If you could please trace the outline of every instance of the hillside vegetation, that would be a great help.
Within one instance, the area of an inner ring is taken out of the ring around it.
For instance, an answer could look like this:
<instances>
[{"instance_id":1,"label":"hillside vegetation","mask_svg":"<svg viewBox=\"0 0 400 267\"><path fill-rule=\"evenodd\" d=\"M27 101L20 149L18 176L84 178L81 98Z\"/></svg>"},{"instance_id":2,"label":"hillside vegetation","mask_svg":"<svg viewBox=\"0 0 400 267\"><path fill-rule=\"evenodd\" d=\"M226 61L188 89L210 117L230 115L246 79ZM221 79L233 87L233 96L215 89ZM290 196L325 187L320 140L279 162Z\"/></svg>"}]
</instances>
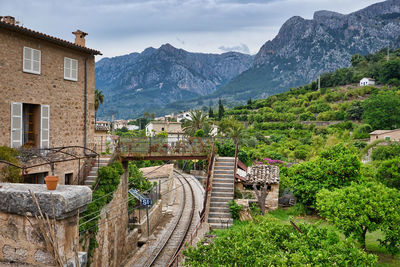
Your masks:
<instances>
[{"instance_id":1,"label":"hillside vegetation","mask_svg":"<svg viewBox=\"0 0 400 267\"><path fill-rule=\"evenodd\" d=\"M294 215L311 215L318 224L308 223L297 228L287 225L289 221L279 222L270 219L267 215L252 222L236 223L232 229L216 233L217 237L211 244L187 249L185 264L192 266L217 265L240 265L263 266L265 262L281 266L295 265L320 266L400 266L400 212L398 208L400 204L400 143L385 141L369 143L369 133L377 129L395 129L400 127L400 50L391 51L388 61L385 51L366 56L354 55L351 60L353 66L322 75L320 91L316 82L264 99L253 101L249 99L247 105L225 110L220 100L218 111L209 110L209 118L219 125L219 135L232 138L217 143L219 156L235 156L235 146L239 144L238 158L247 164L274 164L280 166L280 191L292 191L297 200ZM357 84L362 77L373 77L378 85L361 87ZM363 164L362 159L372 147L371 162ZM192 132L206 136L207 132L205 121L202 128Z\"/></svg>"}]
</instances>

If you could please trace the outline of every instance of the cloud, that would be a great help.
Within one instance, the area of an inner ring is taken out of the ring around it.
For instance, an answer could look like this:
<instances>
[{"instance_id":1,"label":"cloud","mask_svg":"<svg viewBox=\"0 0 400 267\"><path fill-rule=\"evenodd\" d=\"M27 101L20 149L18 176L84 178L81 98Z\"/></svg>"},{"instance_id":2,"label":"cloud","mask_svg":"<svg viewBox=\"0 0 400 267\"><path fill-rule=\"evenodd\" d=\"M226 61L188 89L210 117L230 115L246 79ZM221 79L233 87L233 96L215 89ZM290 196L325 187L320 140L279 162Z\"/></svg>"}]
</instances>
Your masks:
<instances>
[{"instance_id":1,"label":"cloud","mask_svg":"<svg viewBox=\"0 0 400 267\"><path fill-rule=\"evenodd\" d=\"M126 53L141 51L150 46L156 47L164 43L169 43L189 51L202 52L238 51L255 53L267 41L274 38L282 24L292 16L297 15L307 18L312 18L313 13L318 10L323 9L346 13L352 12L381 0L237 0L70 0L66 1L62 0L14 0L10 1L0 0L1 15L13 15L27 27L58 37L69 40L73 40L72 31L79 29L89 33L87 40L88 46L102 51L105 56L114 56ZM241 45L231 47L221 46L221 44L237 44L242 42L247 44L245 48Z\"/></svg>"},{"instance_id":2,"label":"cloud","mask_svg":"<svg viewBox=\"0 0 400 267\"><path fill-rule=\"evenodd\" d=\"M246 45L242 43L242 44L236 46L228 47L226 46L222 46L218 47L218 49L225 52L234 51L243 53L248 54L250 54L250 50L247 45Z\"/></svg>"}]
</instances>

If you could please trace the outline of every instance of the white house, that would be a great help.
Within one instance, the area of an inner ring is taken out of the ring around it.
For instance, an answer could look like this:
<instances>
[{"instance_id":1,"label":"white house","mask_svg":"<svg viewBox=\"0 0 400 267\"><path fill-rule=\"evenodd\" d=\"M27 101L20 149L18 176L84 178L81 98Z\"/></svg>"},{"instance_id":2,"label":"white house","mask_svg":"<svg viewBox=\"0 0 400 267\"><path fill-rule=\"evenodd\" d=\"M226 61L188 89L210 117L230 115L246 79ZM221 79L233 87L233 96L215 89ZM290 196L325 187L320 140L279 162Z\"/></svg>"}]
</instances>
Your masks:
<instances>
[{"instance_id":1,"label":"white house","mask_svg":"<svg viewBox=\"0 0 400 267\"><path fill-rule=\"evenodd\" d=\"M138 130L140 129L140 127L136 125L129 125L129 124L126 126L129 131Z\"/></svg>"},{"instance_id":2,"label":"white house","mask_svg":"<svg viewBox=\"0 0 400 267\"><path fill-rule=\"evenodd\" d=\"M150 121L146 126L146 136L153 137L160 133L161 132L166 132L168 135L168 143L174 143L178 141L183 139L184 133L184 132L181 127L181 123L179 122L157 121Z\"/></svg>"},{"instance_id":3,"label":"white house","mask_svg":"<svg viewBox=\"0 0 400 267\"><path fill-rule=\"evenodd\" d=\"M360 80L360 86L375 85L375 80L371 78L364 78Z\"/></svg>"}]
</instances>

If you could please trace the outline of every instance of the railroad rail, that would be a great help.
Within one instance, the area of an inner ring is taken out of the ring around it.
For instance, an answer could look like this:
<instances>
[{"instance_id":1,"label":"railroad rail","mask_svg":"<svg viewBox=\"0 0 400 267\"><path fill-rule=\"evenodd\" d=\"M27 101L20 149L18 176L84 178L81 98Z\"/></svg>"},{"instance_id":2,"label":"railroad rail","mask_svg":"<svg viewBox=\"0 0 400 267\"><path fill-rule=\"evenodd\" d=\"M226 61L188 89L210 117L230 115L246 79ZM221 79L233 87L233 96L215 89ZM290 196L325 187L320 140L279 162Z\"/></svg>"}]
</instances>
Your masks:
<instances>
[{"instance_id":1,"label":"railroad rail","mask_svg":"<svg viewBox=\"0 0 400 267\"><path fill-rule=\"evenodd\" d=\"M148 259L148 260L144 266L168 266L170 263L180 251L183 246L186 239L188 235L193 222L195 207L196 206L195 201L194 192L191 184L184 175L175 170L174 169L175 176L181 184L183 195L181 199L183 204L180 209L179 214L174 227L167 237L156 249L153 257Z\"/></svg>"}]
</instances>

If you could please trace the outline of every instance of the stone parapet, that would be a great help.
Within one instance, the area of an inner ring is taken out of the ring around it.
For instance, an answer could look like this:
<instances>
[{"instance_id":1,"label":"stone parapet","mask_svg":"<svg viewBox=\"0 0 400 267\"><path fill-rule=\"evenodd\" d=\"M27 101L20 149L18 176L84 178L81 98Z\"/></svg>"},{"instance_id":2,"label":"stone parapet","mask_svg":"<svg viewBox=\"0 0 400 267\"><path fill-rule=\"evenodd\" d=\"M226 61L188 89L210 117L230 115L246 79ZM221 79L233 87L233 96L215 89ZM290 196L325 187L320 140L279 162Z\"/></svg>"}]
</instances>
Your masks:
<instances>
[{"instance_id":1,"label":"stone parapet","mask_svg":"<svg viewBox=\"0 0 400 267\"><path fill-rule=\"evenodd\" d=\"M86 209L87 204L91 202L91 190L86 186L74 186L58 185L57 190L50 191L46 189L46 185L34 184L22 184L0 183L0 211L7 213L32 216L39 215L37 207L31 195L30 191L34 193L38 200L42 212L52 218L53 216L53 203L54 205L55 219L62 219L76 215L78 211L81 212Z\"/></svg>"},{"instance_id":2,"label":"stone parapet","mask_svg":"<svg viewBox=\"0 0 400 267\"><path fill-rule=\"evenodd\" d=\"M22 184L12 184L0 183L0 266L5 262L14 266L22 265L31 266L55 266L55 262L52 254L51 248L46 243L39 226L40 222L34 217L38 212L36 205L29 191L30 190L36 195L42 212L52 216L53 212L53 202L55 213L55 231L54 233L60 255L64 262L64 266L76 266L75 259L76 254L79 258L79 266L84 266L86 257L85 253L77 253L75 250L78 239L78 211L84 210L86 206L91 200L91 192L89 188L81 186L58 186L57 190L53 191L48 191L44 185Z\"/></svg>"}]
</instances>

